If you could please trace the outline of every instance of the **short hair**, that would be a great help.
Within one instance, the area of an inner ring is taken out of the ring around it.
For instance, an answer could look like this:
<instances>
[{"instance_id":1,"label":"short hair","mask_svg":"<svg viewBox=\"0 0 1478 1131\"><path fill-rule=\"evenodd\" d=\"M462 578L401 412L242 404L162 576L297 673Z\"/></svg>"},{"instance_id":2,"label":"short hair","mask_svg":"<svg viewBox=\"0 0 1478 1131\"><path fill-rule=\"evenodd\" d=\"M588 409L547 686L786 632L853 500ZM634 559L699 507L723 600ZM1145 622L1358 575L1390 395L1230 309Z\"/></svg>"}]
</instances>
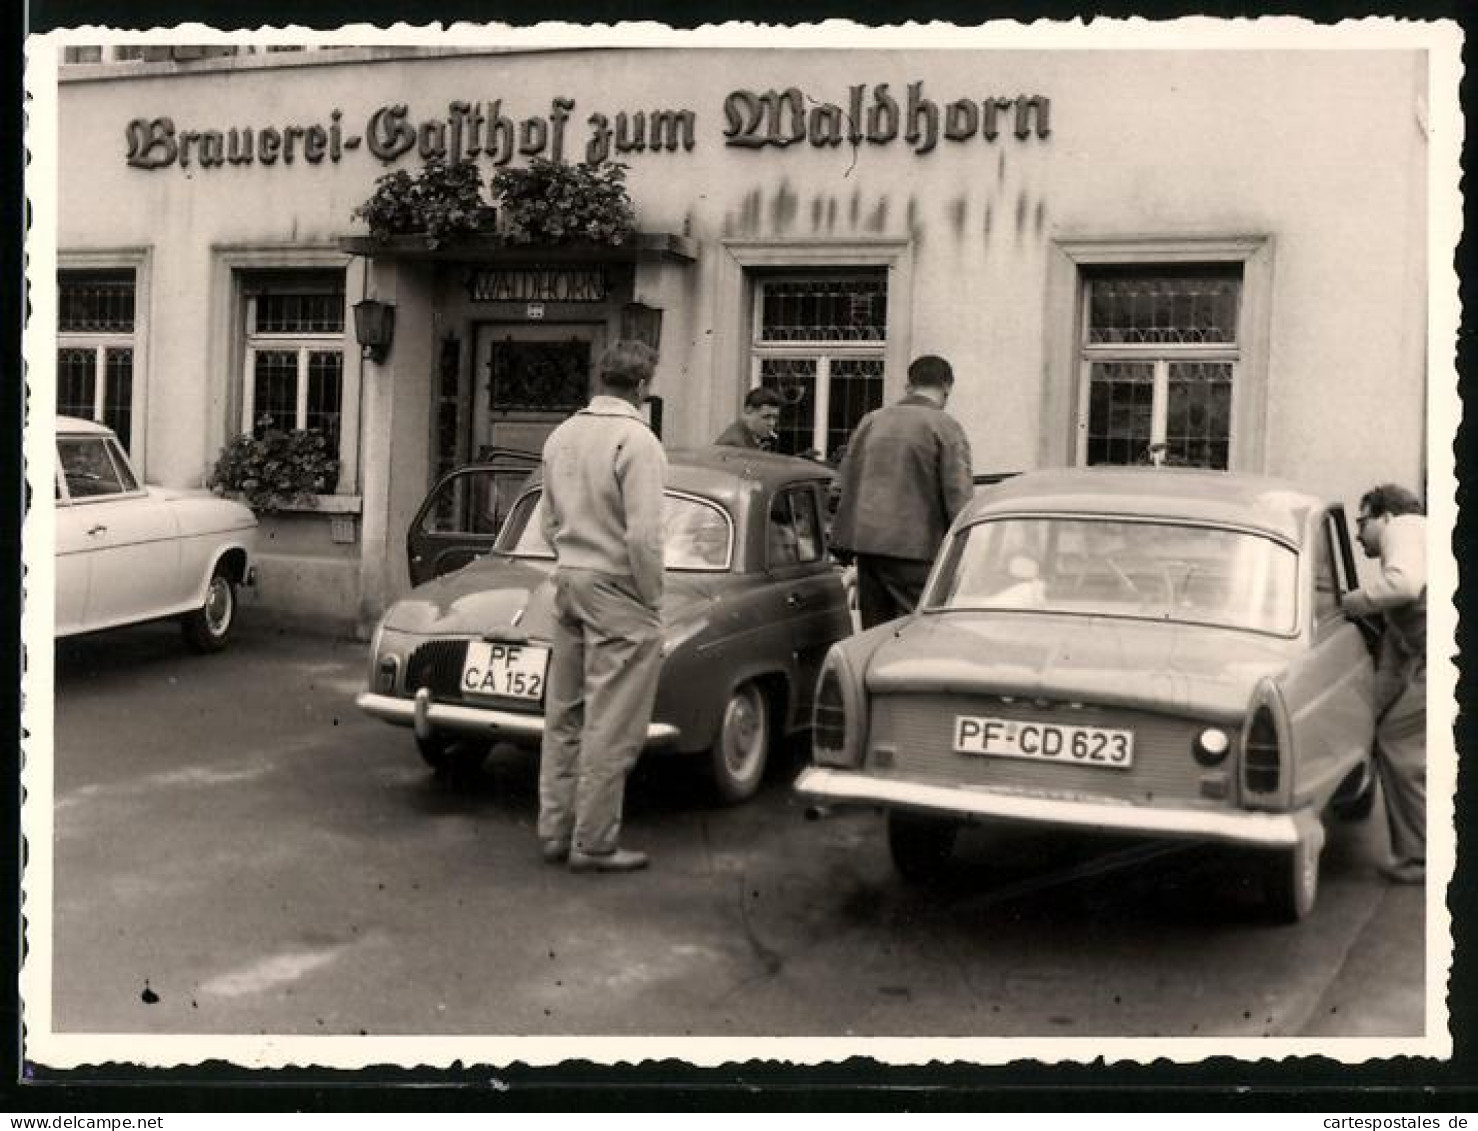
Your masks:
<instances>
[{"instance_id":1,"label":"short hair","mask_svg":"<svg viewBox=\"0 0 1478 1131\"><path fill-rule=\"evenodd\" d=\"M637 388L641 381L651 379L658 360L658 353L643 342L632 339L621 339L612 344L603 354L600 360L598 370L601 383L614 388L631 390Z\"/></svg>"},{"instance_id":2,"label":"short hair","mask_svg":"<svg viewBox=\"0 0 1478 1131\"><path fill-rule=\"evenodd\" d=\"M743 406L746 411L759 409L765 407L783 407L783 399L776 391L768 387L761 386L750 389L744 399Z\"/></svg>"},{"instance_id":3,"label":"short hair","mask_svg":"<svg viewBox=\"0 0 1478 1131\"><path fill-rule=\"evenodd\" d=\"M950 364L943 358L933 355L925 355L913 360L908 369L908 384L914 386L950 389L954 383L954 376Z\"/></svg>"},{"instance_id":4,"label":"short hair","mask_svg":"<svg viewBox=\"0 0 1478 1131\"><path fill-rule=\"evenodd\" d=\"M1377 486L1366 492L1360 499L1360 509L1372 517L1393 516L1425 513L1422 503L1414 493L1399 485L1392 483L1385 483Z\"/></svg>"}]
</instances>

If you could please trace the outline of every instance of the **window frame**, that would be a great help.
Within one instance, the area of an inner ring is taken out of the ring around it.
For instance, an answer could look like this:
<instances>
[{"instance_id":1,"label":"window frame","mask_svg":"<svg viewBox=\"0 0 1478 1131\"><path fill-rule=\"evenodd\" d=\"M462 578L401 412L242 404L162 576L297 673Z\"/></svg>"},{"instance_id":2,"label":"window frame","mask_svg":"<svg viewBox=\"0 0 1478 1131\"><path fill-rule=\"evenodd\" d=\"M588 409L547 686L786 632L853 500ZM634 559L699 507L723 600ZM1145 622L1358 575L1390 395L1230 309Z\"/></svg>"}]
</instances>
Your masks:
<instances>
[{"instance_id":1,"label":"window frame","mask_svg":"<svg viewBox=\"0 0 1478 1131\"><path fill-rule=\"evenodd\" d=\"M334 248L308 246L292 248L250 246L218 249L213 262L214 293L223 297L214 310L209 355L211 370L228 374L220 403L226 411L213 413L207 444L214 452L242 432L247 400L249 381L253 378L248 351L249 327L247 303L249 276L254 273L343 270L346 310L343 334L334 338L342 342L343 357L340 397L339 477L333 494L319 496L321 510L356 509L360 502L360 459L364 441L361 434L362 354L354 339L350 297L366 290L368 268L364 261Z\"/></svg>"},{"instance_id":2,"label":"window frame","mask_svg":"<svg viewBox=\"0 0 1478 1131\"><path fill-rule=\"evenodd\" d=\"M1171 361L1223 362L1230 359L1235 366L1228 443L1227 471L1266 471L1267 380L1274 240L1267 234L1225 236L1100 237L1053 240L1047 275L1046 357L1048 380L1043 392L1038 458L1041 466L1085 465L1091 365L1094 360L1156 361L1156 387L1167 381ZM1175 358L1165 358L1166 344L1088 344L1086 299L1093 270L1112 267L1148 270L1196 264L1241 266L1242 287L1235 343L1174 346ZM1154 435L1163 435L1167 399L1156 397Z\"/></svg>"},{"instance_id":3,"label":"window frame","mask_svg":"<svg viewBox=\"0 0 1478 1131\"><path fill-rule=\"evenodd\" d=\"M750 273L750 361L748 390L762 386L765 361L802 361L815 363L815 404L810 448L826 457L832 382L832 367L835 362L876 361L882 366L883 399L886 404L888 329L886 310L882 338L874 341L812 341L804 340L766 341L763 336L763 297L767 285L781 282L829 277L840 280L881 278L885 288L889 282L887 271L874 267L851 267L840 269L814 267L801 270L786 269Z\"/></svg>"},{"instance_id":4,"label":"window frame","mask_svg":"<svg viewBox=\"0 0 1478 1131\"><path fill-rule=\"evenodd\" d=\"M107 396L107 358L109 351L125 347L132 351L129 408L129 442L125 449L141 482L145 477L147 445L148 328L150 323L150 257L147 249L119 249L110 251L80 253L59 252L55 269L57 313L52 359L55 364L62 349L91 349L94 353L94 421L103 422L102 412ZM134 326L131 334L118 331L61 331L60 326L62 276L71 273L132 271L134 290ZM60 382L59 370L53 373L53 408Z\"/></svg>"},{"instance_id":5,"label":"window frame","mask_svg":"<svg viewBox=\"0 0 1478 1131\"><path fill-rule=\"evenodd\" d=\"M811 238L772 239L736 238L720 241L724 254L717 256L716 309L730 313L715 324L714 380L699 387L702 403L695 405L695 420L708 422L704 431L711 436L729 424L741 409L744 395L758 384L763 357L819 357L827 353L833 358L880 357L883 367L883 403L902 393L911 345L911 329L908 317L912 302L913 242L907 238L879 237L835 240ZM885 337L881 343L797 342L759 343L760 281L811 274L846 275L881 270L886 279ZM829 409L829 364L824 382L818 362L818 425L824 445L824 409ZM819 399L825 388L828 402Z\"/></svg>"}]
</instances>

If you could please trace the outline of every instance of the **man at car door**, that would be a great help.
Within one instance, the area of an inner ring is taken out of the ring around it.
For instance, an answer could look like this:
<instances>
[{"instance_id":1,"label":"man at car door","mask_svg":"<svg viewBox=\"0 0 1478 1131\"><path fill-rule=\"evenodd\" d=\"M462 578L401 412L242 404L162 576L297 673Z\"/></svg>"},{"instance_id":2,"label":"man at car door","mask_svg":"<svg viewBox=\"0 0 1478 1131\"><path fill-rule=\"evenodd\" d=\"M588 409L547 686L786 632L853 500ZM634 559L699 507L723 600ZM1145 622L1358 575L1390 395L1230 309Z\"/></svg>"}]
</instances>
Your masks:
<instances>
[{"instance_id":1,"label":"man at car door","mask_svg":"<svg viewBox=\"0 0 1478 1131\"><path fill-rule=\"evenodd\" d=\"M971 449L962 427L944 411L955 381L948 361L936 356L921 356L910 365L904 399L865 415L849 443L839 471L839 500L831 537L841 559L856 558L859 613L863 629L909 613L916 607L934 557L954 517L973 497Z\"/></svg>"},{"instance_id":2,"label":"man at car door","mask_svg":"<svg viewBox=\"0 0 1478 1131\"><path fill-rule=\"evenodd\" d=\"M1385 623L1376 670L1377 723L1375 753L1385 800L1393 859L1380 870L1392 882L1419 883L1425 879L1425 725L1426 576L1425 555L1425 520L1420 502L1410 491L1393 484L1382 484L1367 492L1361 499L1356 535L1366 556L1380 560L1380 574L1374 581L1344 596L1344 609L1355 615L1381 614Z\"/></svg>"},{"instance_id":3,"label":"man at car door","mask_svg":"<svg viewBox=\"0 0 1478 1131\"><path fill-rule=\"evenodd\" d=\"M541 746L539 832L546 862L567 863L572 871L621 872L646 867L647 855L619 847L625 779L642 749L653 709L661 660L660 606L663 593L663 519L666 460L661 444L639 413L656 365L656 353L638 341L615 342L600 360L598 393L585 408L558 426L544 445L544 534L556 553L553 645L545 698L545 728Z\"/></svg>"}]
</instances>

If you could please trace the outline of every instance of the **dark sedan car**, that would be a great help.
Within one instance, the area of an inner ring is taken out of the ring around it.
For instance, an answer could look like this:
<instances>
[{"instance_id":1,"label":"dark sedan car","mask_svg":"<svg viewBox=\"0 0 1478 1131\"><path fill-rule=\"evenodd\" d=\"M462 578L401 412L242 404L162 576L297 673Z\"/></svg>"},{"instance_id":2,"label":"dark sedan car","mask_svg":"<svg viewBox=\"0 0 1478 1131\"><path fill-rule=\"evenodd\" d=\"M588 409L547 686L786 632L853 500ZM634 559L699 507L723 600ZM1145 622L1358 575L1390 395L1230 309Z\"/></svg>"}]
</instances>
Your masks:
<instances>
[{"instance_id":1,"label":"dark sedan car","mask_svg":"<svg viewBox=\"0 0 1478 1131\"><path fill-rule=\"evenodd\" d=\"M716 447L670 454L666 498L666 590L663 603L664 659L647 747L705 756L715 790L724 801L742 801L757 790L774 740L809 725L812 695L821 660L831 644L852 630L840 570L827 554L824 511L832 472L815 462L738 449ZM463 568L418 587L387 611L373 639L367 689L356 701L370 715L413 729L421 755L437 770L481 756L493 740L536 745L543 731L542 700L552 623L550 576L555 562L539 523L542 490L536 475L519 495L490 552Z\"/></svg>"},{"instance_id":2,"label":"dark sedan car","mask_svg":"<svg viewBox=\"0 0 1478 1131\"><path fill-rule=\"evenodd\" d=\"M1281 919L1299 919L1315 904L1325 810L1369 811L1374 716L1371 661L1361 628L1342 612L1340 598L1356 581L1344 509L1277 480L1217 472L1145 468L1068 470L1022 474L981 492L956 522L935 565L918 612L838 643L823 667L813 734L814 764L796 782L802 794L825 805L870 804L888 810L890 849L901 874L920 879L941 866L962 823L1003 821L1101 832L1219 842L1242 847L1257 860L1268 902Z\"/></svg>"}]
</instances>

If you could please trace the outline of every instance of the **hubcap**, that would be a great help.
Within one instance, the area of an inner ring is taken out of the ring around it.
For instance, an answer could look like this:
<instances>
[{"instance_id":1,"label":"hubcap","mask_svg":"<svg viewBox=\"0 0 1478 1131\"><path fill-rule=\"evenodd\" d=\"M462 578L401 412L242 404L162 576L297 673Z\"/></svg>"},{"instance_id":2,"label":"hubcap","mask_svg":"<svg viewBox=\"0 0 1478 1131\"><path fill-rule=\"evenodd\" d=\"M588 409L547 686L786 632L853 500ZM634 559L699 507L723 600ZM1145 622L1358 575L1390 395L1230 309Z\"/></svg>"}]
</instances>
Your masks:
<instances>
[{"instance_id":1,"label":"hubcap","mask_svg":"<svg viewBox=\"0 0 1478 1131\"><path fill-rule=\"evenodd\" d=\"M732 698L726 711L724 734L724 752L726 765L735 776L744 776L751 768L760 751L763 740L761 711L756 692L752 689L743 689Z\"/></svg>"},{"instance_id":2,"label":"hubcap","mask_svg":"<svg viewBox=\"0 0 1478 1131\"><path fill-rule=\"evenodd\" d=\"M207 626L212 635L221 635L229 625L231 614L232 596L229 582L225 578L217 577L212 579L204 605L204 615Z\"/></svg>"}]
</instances>

